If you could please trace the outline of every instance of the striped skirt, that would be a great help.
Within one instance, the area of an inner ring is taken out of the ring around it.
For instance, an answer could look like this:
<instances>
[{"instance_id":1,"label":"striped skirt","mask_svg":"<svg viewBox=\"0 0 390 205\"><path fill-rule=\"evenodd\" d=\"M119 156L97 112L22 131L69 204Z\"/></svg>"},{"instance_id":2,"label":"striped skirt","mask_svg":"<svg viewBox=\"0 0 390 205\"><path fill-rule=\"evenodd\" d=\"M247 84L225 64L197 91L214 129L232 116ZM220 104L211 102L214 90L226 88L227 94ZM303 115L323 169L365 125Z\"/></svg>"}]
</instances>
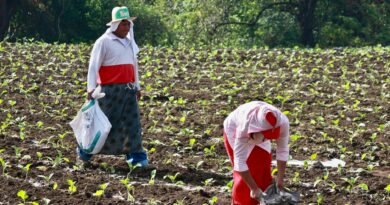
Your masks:
<instances>
[{"instance_id":1,"label":"striped skirt","mask_svg":"<svg viewBox=\"0 0 390 205\"><path fill-rule=\"evenodd\" d=\"M99 154L115 155L137 153L143 152L141 131L140 114L136 94L137 90L130 84L111 84L109 85L101 85L102 89L102 92L106 94L103 98L99 99L99 106L108 118L112 126L111 130L103 147Z\"/></svg>"}]
</instances>

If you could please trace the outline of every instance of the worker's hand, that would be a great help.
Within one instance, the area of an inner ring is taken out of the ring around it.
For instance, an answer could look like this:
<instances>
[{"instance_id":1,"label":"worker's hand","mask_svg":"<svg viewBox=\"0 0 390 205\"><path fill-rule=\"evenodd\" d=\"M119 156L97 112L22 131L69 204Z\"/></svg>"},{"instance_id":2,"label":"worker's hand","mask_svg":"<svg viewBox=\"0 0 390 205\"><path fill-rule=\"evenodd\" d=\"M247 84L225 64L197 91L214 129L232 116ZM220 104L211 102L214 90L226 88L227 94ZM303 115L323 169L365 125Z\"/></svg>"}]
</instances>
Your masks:
<instances>
[{"instance_id":1,"label":"worker's hand","mask_svg":"<svg viewBox=\"0 0 390 205\"><path fill-rule=\"evenodd\" d=\"M136 93L137 100L139 101L141 97L141 91L139 89Z\"/></svg>"},{"instance_id":2,"label":"worker's hand","mask_svg":"<svg viewBox=\"0 0 390 205\"><path fill-rule=\"evenodd\" d=\"M87 93L87 99L90 100L92 99L92 93L95 91L93 90Z\"/></svg>"},{"instance_id":3,"label":"worker's hand","mask_svg":"<svg viewBox=\"0 0 390 205\"><path fill-rule=\"evenodd\" d=\"M260 188L255 189L257 190L251 190L250 195L251 198L255 199L260 202L261 205L265 204L264 200L264 196L266 196L266 194L262 192Z\"/></svg>"}]
</instances>

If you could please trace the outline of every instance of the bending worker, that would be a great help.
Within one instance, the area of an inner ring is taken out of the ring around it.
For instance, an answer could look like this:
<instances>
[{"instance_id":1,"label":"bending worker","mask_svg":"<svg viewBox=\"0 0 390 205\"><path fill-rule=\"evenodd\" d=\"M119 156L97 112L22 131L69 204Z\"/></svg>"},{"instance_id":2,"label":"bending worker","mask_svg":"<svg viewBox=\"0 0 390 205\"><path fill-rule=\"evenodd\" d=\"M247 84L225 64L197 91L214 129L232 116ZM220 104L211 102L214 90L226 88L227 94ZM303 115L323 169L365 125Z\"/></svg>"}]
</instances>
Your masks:
<instances>
[{"instance_id":1,"label":"bending worker","mask_svg":"<svg viewBox=\"0 0 390 205\"><path fill-rule=\"evenodd\" d=\"M224 136L225 146L231 162L233 166L233 179L232 204L243 205L251 205L259 204L263 195L263 191L272 183L271 168L272 155L271 152L271 140L276 140L277 178L277 186L281 191L283 188L283 182L287 160L289 155L288 140L289 142L289 120L279 109L267 103L259 101L254 101L242 105L228 115L224 122Z\"/></svg>"}]
</instances>

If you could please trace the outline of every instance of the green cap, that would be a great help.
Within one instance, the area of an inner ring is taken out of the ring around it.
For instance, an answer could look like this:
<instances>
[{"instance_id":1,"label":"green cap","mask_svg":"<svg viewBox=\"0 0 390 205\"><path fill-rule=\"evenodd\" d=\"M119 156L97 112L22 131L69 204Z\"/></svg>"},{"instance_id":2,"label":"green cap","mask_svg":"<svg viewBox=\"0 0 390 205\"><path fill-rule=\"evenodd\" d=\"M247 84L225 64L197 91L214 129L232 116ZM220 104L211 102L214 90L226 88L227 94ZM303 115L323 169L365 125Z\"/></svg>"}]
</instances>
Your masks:
<instances>
[{"instance_id":1,"label":"green cap","mask_svg":"<svg viewBox=\"0 0 390 205\"><path fill-rule=\"evenodd\" d=\"M106 26L110 26L111 24L111 23L123 20L127 20L131 21L135 19L137 17L130 17L129 11L127 7L123 6L121 7L117 7L113 8L112 13L112 21L106 24L108 25Z\"/></svg>"}]
</instances>

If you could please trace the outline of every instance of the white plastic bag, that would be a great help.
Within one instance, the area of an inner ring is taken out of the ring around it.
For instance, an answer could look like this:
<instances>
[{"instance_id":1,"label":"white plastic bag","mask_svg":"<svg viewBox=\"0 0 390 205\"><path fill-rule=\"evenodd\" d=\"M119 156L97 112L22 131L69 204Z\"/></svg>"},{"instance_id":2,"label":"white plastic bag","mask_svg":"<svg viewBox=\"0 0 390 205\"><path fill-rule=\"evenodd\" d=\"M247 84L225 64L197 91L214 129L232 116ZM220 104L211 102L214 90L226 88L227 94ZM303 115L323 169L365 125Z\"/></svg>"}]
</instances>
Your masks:
<instances>
[{"instance_id":1,"label":"white plastic bag","mask_svg":"<svg viewBox=\"0 0 390 205\"><path fill-rule=\"evenodd\" d=\"M89 154L96 154L100 152L106 140L112 126L108 119L100 108L98 103L98 99L104 97L106 93L100 93L102 87L98 86L93 93L92 96L93 99L86 102L79 111L76 117L69 123L73 130L78 144L80 149Z\"/></svg>"}]
</instances>

